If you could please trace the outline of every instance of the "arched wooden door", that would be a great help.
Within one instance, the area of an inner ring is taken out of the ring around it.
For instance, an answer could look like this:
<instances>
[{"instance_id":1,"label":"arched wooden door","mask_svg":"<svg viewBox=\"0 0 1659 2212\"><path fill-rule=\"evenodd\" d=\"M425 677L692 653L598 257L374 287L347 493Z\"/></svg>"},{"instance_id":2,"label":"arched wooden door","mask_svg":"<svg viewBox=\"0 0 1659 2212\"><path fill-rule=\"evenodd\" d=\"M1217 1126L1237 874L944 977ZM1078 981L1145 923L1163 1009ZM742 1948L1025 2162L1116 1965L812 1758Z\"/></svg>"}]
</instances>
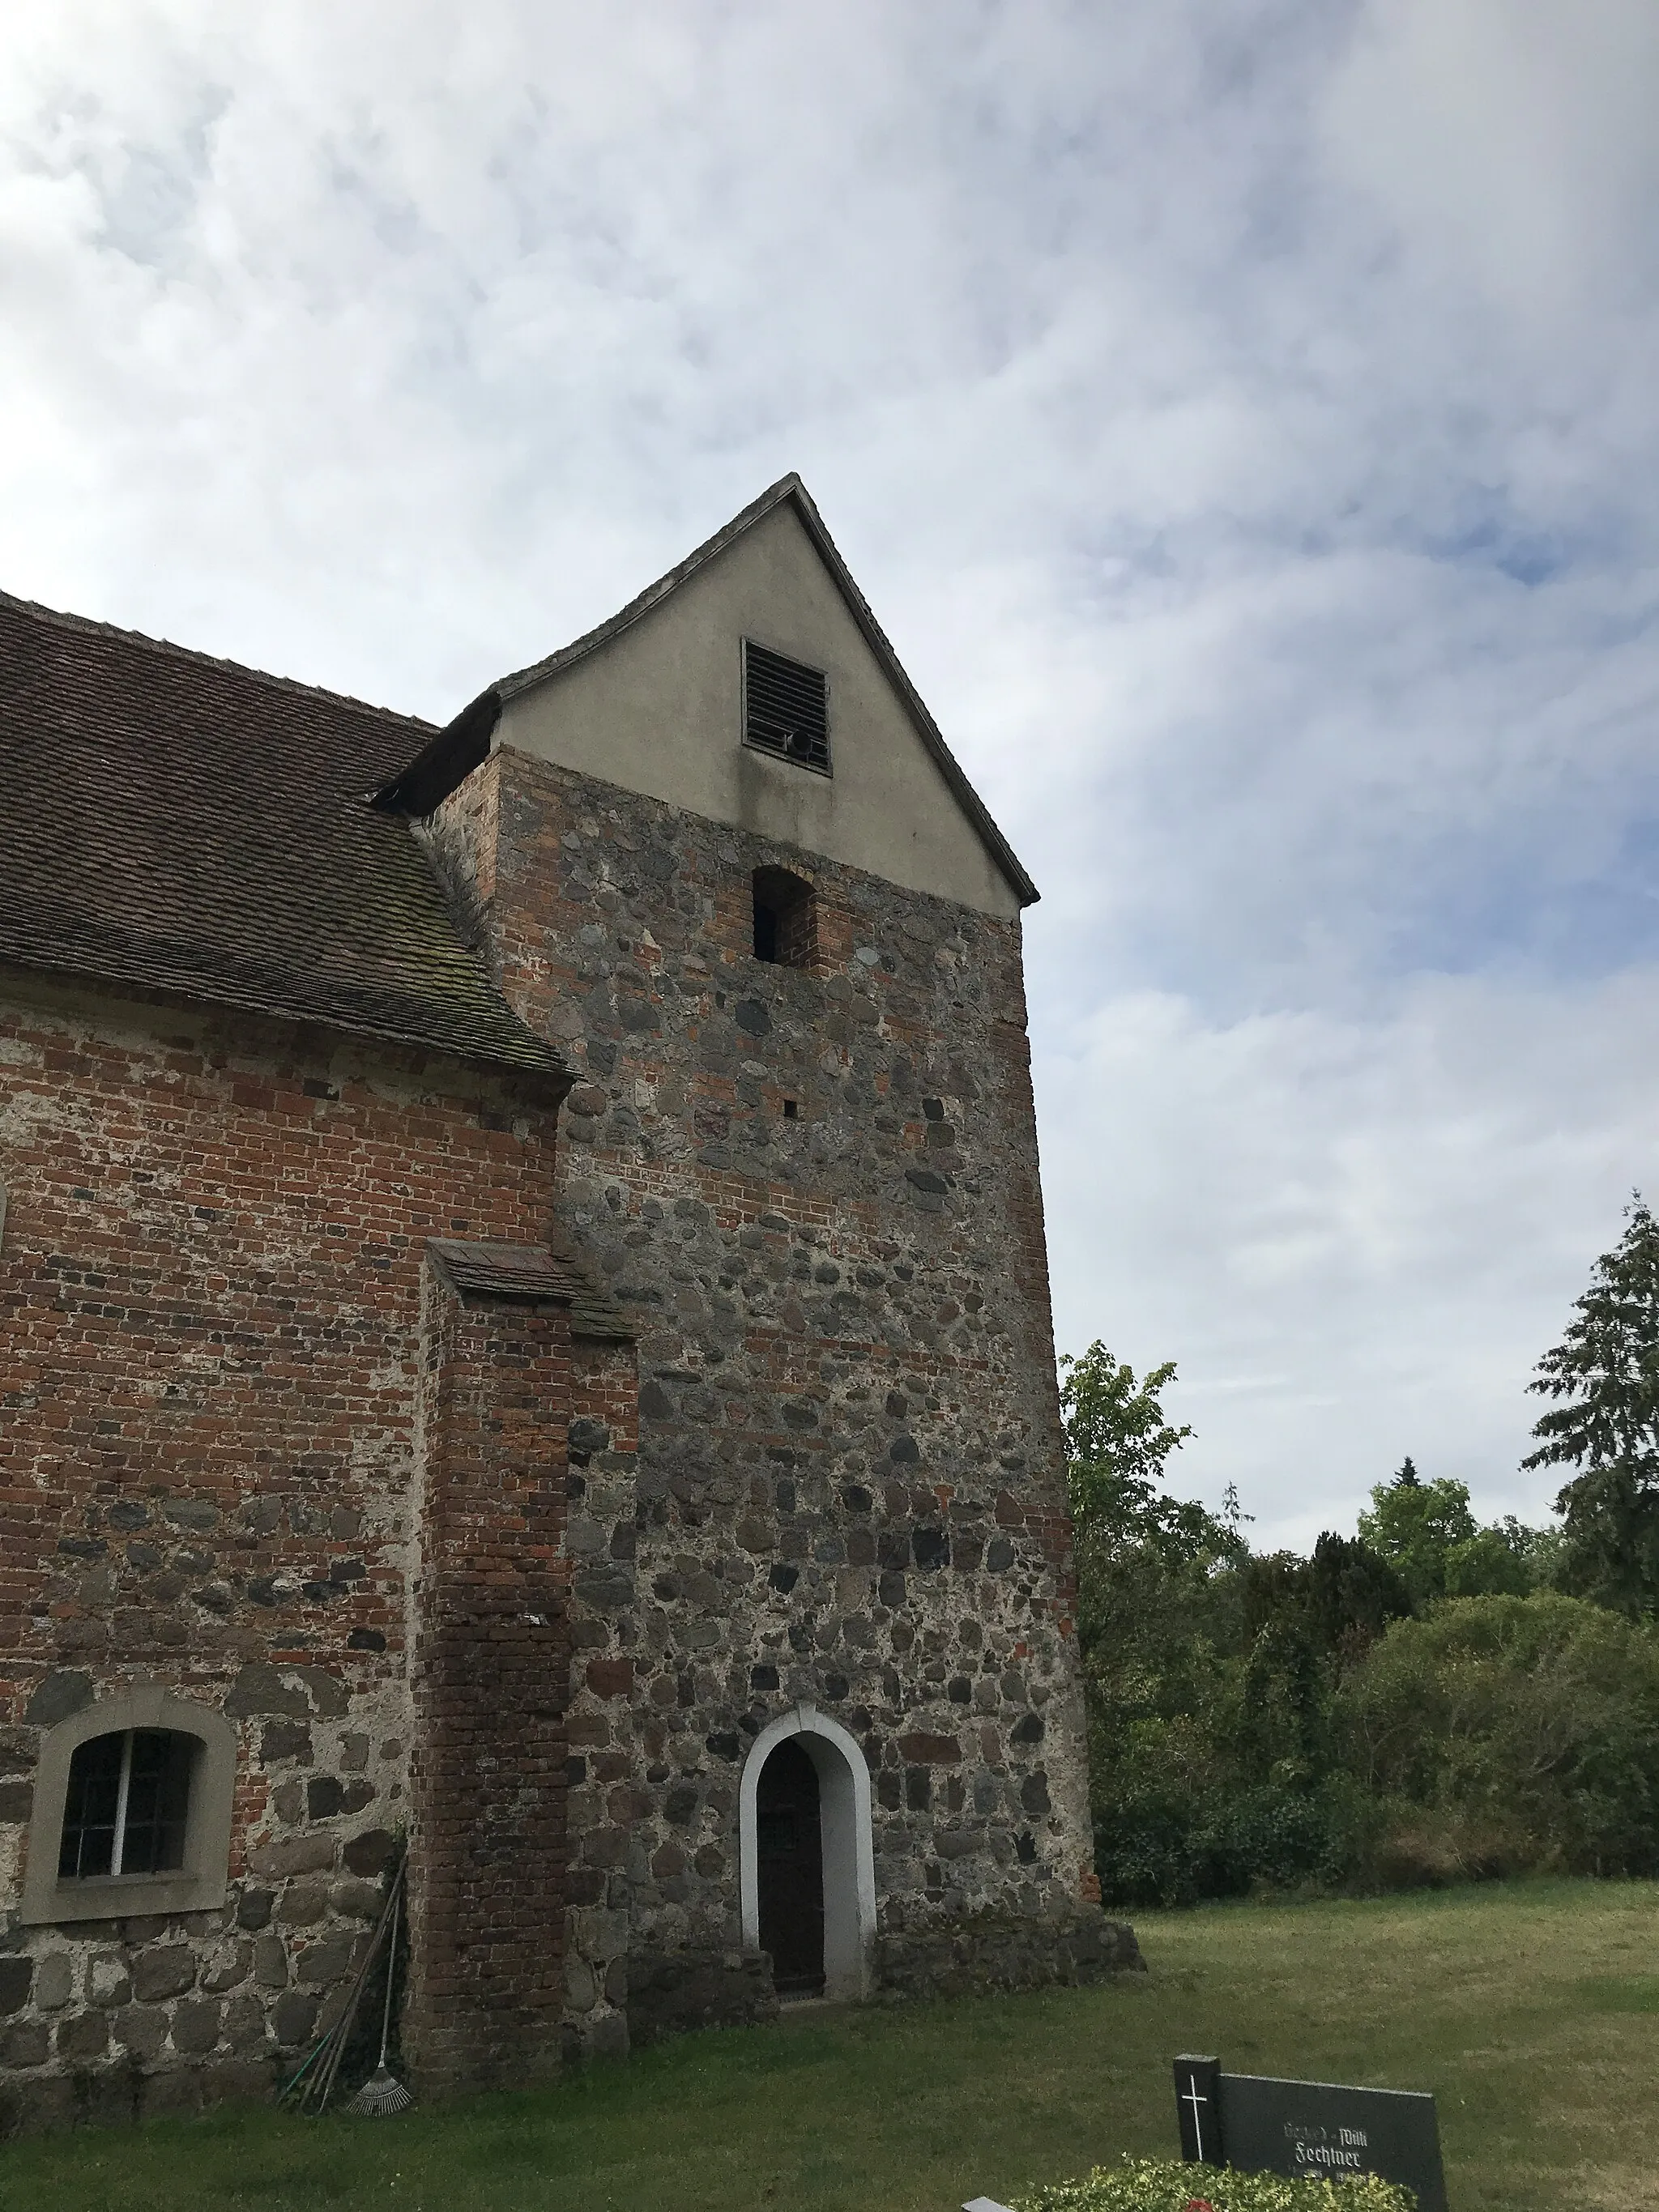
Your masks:
<instances>
[{"instance_id":1,"label":"arched wooden door","mask_svg":"<svg viewBox=\"0 0 1659 2212\"><path fill-rule=\"evenodd\" d=\"M775 1984L780 1997L818 1996L824 1990L824 1901L820 1789L817 1770L796 1736L780 1742L767 1759L758 1780L756 1808L756 1853L761 1947L771 1954Z\"/></svg>"}]
</instances>

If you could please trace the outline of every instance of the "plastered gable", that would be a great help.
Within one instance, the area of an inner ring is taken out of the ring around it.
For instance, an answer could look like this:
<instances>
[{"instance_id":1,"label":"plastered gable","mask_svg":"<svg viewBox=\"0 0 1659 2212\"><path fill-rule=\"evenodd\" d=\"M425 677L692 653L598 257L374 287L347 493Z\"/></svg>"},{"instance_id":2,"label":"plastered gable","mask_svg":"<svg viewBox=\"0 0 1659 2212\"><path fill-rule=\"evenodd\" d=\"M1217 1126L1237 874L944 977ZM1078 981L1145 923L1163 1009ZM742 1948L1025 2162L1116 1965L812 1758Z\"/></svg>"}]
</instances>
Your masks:
<instances>
[{"instance_id":1,"label":"plastered gable","mask_svg":"<svg viewBox=\"0 0 1659 2212\"><path fill-rule=\"evenodd\" d=\"M994 915L1012 917L1020 902L921 737L791 502L780 503L618 635L506 702L495 742L702 816ZM741 744L741 641L744 636L829 674L833 776L826 778Z\"/></svg>"}]
</instances>

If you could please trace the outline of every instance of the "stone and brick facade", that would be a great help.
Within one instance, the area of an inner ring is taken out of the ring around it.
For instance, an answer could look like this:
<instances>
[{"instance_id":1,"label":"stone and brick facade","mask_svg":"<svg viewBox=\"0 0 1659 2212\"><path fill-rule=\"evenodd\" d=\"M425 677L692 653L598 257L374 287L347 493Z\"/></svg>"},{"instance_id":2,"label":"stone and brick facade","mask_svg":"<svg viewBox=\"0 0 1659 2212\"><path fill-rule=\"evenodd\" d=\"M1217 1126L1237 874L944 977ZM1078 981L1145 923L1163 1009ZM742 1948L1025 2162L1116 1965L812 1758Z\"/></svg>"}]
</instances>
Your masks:
<instances>
[{"instance_id":1,"label":"stone and brick facade","mask_svg":"<svg viewBox=\"0 0 1659 2212\"><path fill-rule=\"evenodd\" d=\"M442 732L7 601L2 695L28 730L10 876L0 846L0 2123L15 2129L270 2090L342 2002L398 1855L409 1851L407 2058L428 2090L544 2080L569 2057L776 2009L757 1926L756 1778L780 1730L799 1737L823 1775L825 1954L832 1994L877 1996L1093 1977L1133 1962L1133 1939L1102 1921L1090 1861L1080 1694L1021 972L1018 867L943 767L940 803L973 845L860 866L861 830L664 795L619 738L614 778L514 727L513 678ZM53 1887L66 1759L106 1711L124 1729L200 1724L199 1784L222 1749L228 1840L218 1863ZM650 633L662 604L735 654L709 576L788 586L799 536L865 642L848 647L820 608L819 665L885 648L798 486L786 482L614 625L518 686L535 697ZM758 959L757 901L781 881L799 898L779 951ZM195 848L153 789L157 750L206 825ZM141 783L136 850L107 850L112 793ZM835 775L857 766L850 706Z\"/></svg>"}]
</instances>

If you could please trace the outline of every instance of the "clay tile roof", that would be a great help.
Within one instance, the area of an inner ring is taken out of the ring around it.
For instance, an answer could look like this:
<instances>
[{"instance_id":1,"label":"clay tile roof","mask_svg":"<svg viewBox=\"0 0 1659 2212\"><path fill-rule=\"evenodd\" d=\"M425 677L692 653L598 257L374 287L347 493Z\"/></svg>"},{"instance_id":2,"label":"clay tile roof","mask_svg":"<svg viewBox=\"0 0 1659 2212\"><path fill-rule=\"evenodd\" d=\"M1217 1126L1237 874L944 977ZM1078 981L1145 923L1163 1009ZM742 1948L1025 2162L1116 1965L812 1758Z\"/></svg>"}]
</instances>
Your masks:
<instances>
[{"instance_id":1,"label":"clay tile roof","mask_svg":"<svg viewBox=\"0 0 1659 2212\"><path fill-rule=\"evenodd\" d=\"M406 823L369 807L366 797L431 738L431 726L337 696L0 595L0 959L325 1024L565 1080L564 1061L516 1017L460 931L442 887Z\"/></svg>"},{"instance_id":2,"label":"clay tile roof","mask_svg":"<svg viewBox=\"0 0 1659 2212\"><path fill-rule=\"evenodd\" d=\"M591 1283L576 1261L544 1249L499 1243L428 1239L428 1249L460 1295L527 1303L567 1304L570 1306L572 1334L592 1338L625 1340L632 1334L617 1304Z\"/></svg>"}]
</instances>

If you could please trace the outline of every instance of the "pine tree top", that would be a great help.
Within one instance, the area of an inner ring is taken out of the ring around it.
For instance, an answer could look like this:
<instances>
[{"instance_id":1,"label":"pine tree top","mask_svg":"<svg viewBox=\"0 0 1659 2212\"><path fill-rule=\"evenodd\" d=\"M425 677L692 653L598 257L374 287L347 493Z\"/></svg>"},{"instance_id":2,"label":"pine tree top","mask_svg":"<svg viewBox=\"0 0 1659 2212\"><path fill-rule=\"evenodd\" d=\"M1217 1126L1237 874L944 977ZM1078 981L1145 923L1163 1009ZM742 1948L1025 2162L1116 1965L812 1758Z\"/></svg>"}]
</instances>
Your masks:
<instances>
[{"instance_id":1,"label":"pine tree top","mask_svg":"<svg viewBox=\"0 0 1659 2212\"><path fill-rule=\"evenodd\" d=\"M1577 1300L1562 1342L1540 1358L1528 1390L1559 1402L1540 1418L1532 1431L1539 1447L1522 1462L1528 1469L1547 1465L1644 1468L1650 1480L1659 1480L1659 1224L1638 1192L1626 1210L1626 1228L1618 1245L1595 1261L1589 1289Z\"/></svg>"}]
</instances>

